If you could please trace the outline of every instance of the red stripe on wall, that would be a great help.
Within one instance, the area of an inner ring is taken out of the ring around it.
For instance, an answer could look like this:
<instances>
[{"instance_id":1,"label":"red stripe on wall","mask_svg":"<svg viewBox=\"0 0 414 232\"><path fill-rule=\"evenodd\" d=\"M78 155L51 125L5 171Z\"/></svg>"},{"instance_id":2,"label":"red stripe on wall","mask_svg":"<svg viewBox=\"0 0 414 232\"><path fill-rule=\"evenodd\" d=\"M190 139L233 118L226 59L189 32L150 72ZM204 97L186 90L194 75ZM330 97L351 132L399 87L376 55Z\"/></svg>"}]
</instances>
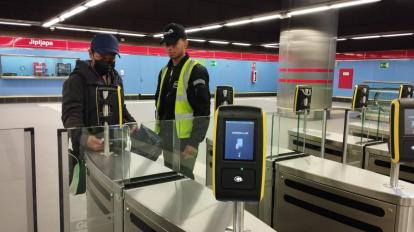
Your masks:
<instances>
[{"instance_id":1,"label":"red stripe on wall","mask_svg":"<svg viewBox=\"0 0 414 232\"><path fill-rule=\"evenodd\" d=\"M201 50L197 50L189 49L188 52L191 57L198 58L214 58L215 56L215 55L213 51Z\"/></svg>"},{"instance_id":2,"label":"red stripe on wall","mask_svg":"<svg viewBox=\"0 0 414 232\"><path fill-rule=\"evenodd\" d=\"M222 59L227 59L238 60L242 60L242 53L232 52L222 52L219 51L215 52L215 58Z\"/></svg>"},{"instance_id":3,"label":"red stripe on wall","mask_svg":"<svg viewBox=\"0 0 414 232\"><path fill-rule=\"evenodd\" d=\"M294 83L311 84L330 84L334 82L332 80L316 79L293 79L279 78L278 82L283 83Z\"/></svg>"},{"instance_id":4,"label":"red stripe on wall","mask_svg":"<svg viewBox=\"0 0 414 232\"><path fill-rule=\"evenodd\" d=\"M12 47L13 45L14 38L12 37L6 37L0 36L0 46L7 47Z\"/></svg>"},{"instance_id":5,"label":"red stripe on wall","mask_svg":"<svg viewBox=\"0 0 414 232\"><path fill-rule=\"evenodd\" d=\"M28 38L5 36L0 36L0 47L13 47L26 48L49 49L54 49L76 51L84 51L88 50L90 46L90 42L84 41L55 40L51 39ZM223 59L242 60L276 62L277 62L280 57L276 54L244 53L238 52L211 51L190 49L189 52L190 56L201 58L210 58ZM393 59L414 59L414 50L393 50L391 51L356 52L340 53L336 53L336 60L340 61L347 60L369 60L378 59L382 60ZM140 46L134 45L120 44L120 50L122 54L134 54L154 56L165 56L167 55L163 47ZM313 70L289 70L289 72L321 72L317 69ZM279 71L283 72L283 68Z\"/></svg>"},{"instance_id":6,"label":"red stripe on wall","mask_svg":"<svg viewBox=\"0 0 414 232\"><path fill-rule=\"evenodd\" d=\"M87 51L90 47L90 42L73 41L67 41L67 50L83 51Z\"/></svg>"},{"instance_id":7,"label":"red stripe on wall","mask_svg":"<svg viewBox=\"0 0 414 232\"><path fill-rule=\"evenodd\" d=\"M366 52L365 55L365 60L369 60L376 59L374 60L381 59L405 59L407 56L407 51L405 50L401 50L395 51L397 50L392 51L392 50L390 51L384 51Z\"/></svg>"},{"instance_id":8,"label":"red stripe on wall","mask_svg":"<svg viewBox=\"0 0 414 232\"><path fill-rule=\"evenodd\" d=\"M279 71L282 72L288 72L303 73L307 72L312 73L323 73L334 72L334 70L332 69L326 69L304 68L280 68Z\"/></svg>"},{"instance_id":9,"label":"red stripe on wall","mask_svg":"<svg viewBox=\"0 0 414 232\"><path fill-rule=\"evenodd\" d=\"M275 62L279 61L279 56L277 55L267 55L267 60L270 61L275 61Z\"/></svg>"},{"instance_id":10,"label":"red stripe on wall","mask_svg":"<svg viewBox=\"0 0 414 232\"><path fill-rule=\"evenodd\" d=\"M241 59L244 60L250 60L263 61L267 61L267 56L266 54L262 54L246 53L242 53L242 55Z\"/></svg>"},{"instance_id":11,"label":"red stripe on wall","mask_svg":"<svg viewBox=\"0 0 414 232\"><path fill-rule=\"evenodd\" d=\"M133 54L138 55L136 54L143 55L147 55L148 53L148 47L140 46L135 46L131 45L121 44L119 48L120 49L120 53Z\"/></svg>"}]
</instances>

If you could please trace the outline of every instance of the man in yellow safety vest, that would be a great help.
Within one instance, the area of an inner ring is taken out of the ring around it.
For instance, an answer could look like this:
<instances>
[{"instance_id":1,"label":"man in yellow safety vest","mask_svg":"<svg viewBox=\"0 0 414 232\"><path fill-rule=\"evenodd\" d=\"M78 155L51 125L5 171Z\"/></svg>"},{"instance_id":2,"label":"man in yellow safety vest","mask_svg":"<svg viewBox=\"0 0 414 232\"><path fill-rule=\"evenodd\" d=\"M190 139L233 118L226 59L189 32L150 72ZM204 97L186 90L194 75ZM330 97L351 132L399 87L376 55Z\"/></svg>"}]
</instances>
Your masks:
<instances>
[{"instance_id":1,"label":"man in yellow safety vest","mask_svg":"<svg viewBox=\"0 0 414 232\"><path fill-rule=\"evenodd\" d=\"M165 44L166 51L170 59L167 65L161 69L158 78L158 84L156 94L156 112L157 124L156 129L162 139L163 145L163 154L165 166L174 167L173 162L179 161L179 168L182 173L191 178L194 178L193 171L198 152L198 147L206 135L209 123L210 106L209 76L205 67L190 58L186 51L188 44L187 36L183 26L172 22L165 27L161 44Z\"/></svg>"}]
</instances>

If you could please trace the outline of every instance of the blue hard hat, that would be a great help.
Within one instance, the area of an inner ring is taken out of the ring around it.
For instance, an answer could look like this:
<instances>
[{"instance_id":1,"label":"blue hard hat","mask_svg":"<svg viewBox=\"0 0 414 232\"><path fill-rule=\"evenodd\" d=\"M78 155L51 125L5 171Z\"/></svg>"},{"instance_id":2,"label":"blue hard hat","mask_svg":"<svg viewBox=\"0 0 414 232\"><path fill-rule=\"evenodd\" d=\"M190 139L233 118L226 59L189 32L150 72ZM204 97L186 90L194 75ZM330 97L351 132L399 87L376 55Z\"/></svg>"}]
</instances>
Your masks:
<instances>
[{"instance_id":1,"label":"blue hard hat","mask_svg":"<svg viewBox=\"0 0 414 232\"><path fill-rule=\"evenodd\" d=\"M93 38L91 42L91 47L92 51L99 53L101 55L108 55L115 54L119 55L119 43L117 39L114 35L110 34L96 34Z\"/></svg>"}]
</instances>

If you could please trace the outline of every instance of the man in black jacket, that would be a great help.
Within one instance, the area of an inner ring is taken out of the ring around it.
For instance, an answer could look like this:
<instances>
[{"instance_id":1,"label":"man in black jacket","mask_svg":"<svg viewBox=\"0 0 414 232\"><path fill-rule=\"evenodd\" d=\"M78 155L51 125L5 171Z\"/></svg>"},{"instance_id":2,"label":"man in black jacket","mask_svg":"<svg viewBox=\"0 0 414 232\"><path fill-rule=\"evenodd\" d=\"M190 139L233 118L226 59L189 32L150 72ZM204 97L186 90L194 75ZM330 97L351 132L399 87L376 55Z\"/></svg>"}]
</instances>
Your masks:
<instances>
[{"instance_id":1,"label":"man in black jacket","mask_svg":"<svg viewBox=\"0 0 414 232\"><path fill-rule=\"evenodd\" d=\"M210 105L209 76L205 67L190 58L186 52L188 45L187 37L183 25L172 23L165 27L163 37L161 44L165 43L165 47L170 59L167 65L160 72L158 78L158 84L156 94L156 104L157 110L156 115L159 127L158 130L163 142L163 154L165 166L174 167L173 156L180 161L180 171L190 178L194 178L193 171L198 152L198 146L205 137L209 125Z\"/></svg>"},{"instance_id":2,"label":"man in black jacket","mask_svg":"<svg viewBox=\"0 0 414 232\"><path fill-rule=\"evenodd\" d=\"M91 42L91 47L89 51L90 60L86 61L78 60L75 68L63 85L62 112L62 121L65 128L73 128L86 127L103 126L102 117L99 112L101 105L100 99L97 95L97 87L106 87L121 88L121 106L118 105L118 92L110 92L107 98L112 112L110 117L106 118L109 125L113 125L123 123L135 122L135 120L129 113L124 102L123 85L122 80L114 68L115 66L115 56L119 54L118 40L113 35L105 34L96 34ZM103 150L103 141L91 133L83 136L76 141L71 141L76 143L78 142L90 149L94 151L98 151ZM118 107L122 107L122 121L120 120L118 112ZM78 147L81 144L73 144Z\"/></svg>"}]
</instances>

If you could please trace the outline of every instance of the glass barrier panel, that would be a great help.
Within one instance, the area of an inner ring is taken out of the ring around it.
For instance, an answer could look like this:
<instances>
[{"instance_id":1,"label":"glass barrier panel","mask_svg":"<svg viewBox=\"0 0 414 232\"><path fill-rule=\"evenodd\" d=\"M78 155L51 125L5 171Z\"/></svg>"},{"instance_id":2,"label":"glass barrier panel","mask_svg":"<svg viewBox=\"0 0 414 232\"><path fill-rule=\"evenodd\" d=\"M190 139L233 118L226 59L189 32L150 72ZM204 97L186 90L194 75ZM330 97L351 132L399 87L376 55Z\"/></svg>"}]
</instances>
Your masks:
<instances>
[{"instance_id":1,"label":"glass barrier panel","mask_svg":"<svg viewBox=\"0 0 414 232\"><path fill-rule=\"evenodd\" d=\"M306 127L305 119L307 115L301 113L297 113L289 112L283 111L285 112L278 112L273 114L272 119L273 124L272 137L272 148L271 156L277 156L283 154L289 153L294 151L299 152L304 152L304 144L303 140L304 136L304 132Z\"/></svg>"},{"instance_id":2,"label":"glass barrier panel","mask_svg":"<svg viewBox=\"0 0 414 232\"><path fill-rule=\"evenodd\" d=\"M35 196L36 188L35 178L34 153L34 131L31 127L30 129L0 129L0 186L0 223L2 231L23 231L32 232L37 231L36 212L36 200Z\"/></svg>"},{"instance_id":3,"label":"glass barrier panel","mask_svg":"<svg viewBox=\"0 0 414 232\"><path fill-rule=\"evenodd\" d=\"M60 169L61 173L60 180L61 202L61 215L63 215L63 221L61 231L104 231L113 232L122 231L123 208L122 189L129 177L129 167L125 165L130 160L128 143L129 127L122 127L117 125L104 127L72 128L65 131L60 131L59 135L60 159Z\"/></svg>"}]
</instances>

